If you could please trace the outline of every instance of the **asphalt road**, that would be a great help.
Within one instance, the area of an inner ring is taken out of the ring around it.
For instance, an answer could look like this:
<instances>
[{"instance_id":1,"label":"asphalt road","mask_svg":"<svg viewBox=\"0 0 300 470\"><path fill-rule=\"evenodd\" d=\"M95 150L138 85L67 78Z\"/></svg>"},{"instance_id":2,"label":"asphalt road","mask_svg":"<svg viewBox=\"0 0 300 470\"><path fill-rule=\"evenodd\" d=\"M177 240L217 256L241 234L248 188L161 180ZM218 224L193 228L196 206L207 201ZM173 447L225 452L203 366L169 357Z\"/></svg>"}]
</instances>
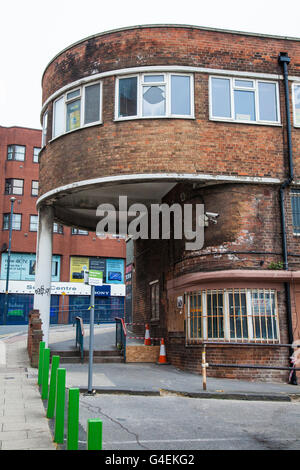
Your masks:
<instances>
[{"instance_id":1,"label":"asphalt road","mask_svg":"<svg viewBox=\"0 0 300 470\"><path fill-rule=\"evenodd\" d=\"M80 425L79 440L81 449L86 449L86 432L87 420L91 418L100 418L103 423L103 450L300 450L300 403L256 402L207 399L198 399L170 396L160 397L116 395L104 395L100 394L95 396L80 395Z\"/></svg>"}]
</instances>

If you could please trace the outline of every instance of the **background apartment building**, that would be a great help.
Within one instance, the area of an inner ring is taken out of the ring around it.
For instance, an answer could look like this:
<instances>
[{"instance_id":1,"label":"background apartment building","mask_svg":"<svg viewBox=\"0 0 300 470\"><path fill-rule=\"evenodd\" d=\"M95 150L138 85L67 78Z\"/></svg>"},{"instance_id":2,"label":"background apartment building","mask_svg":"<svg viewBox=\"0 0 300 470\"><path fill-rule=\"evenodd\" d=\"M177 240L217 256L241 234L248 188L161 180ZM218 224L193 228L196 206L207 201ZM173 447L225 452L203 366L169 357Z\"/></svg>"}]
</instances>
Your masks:
<instances>
[{"instance_id":1,"label":"background apartment building","mask_svg":"<svg viewBox=\"0 0 300 470\"><path fill-rule=\"evenodd\" d=\"M3 324L3 310L6 284L9 236L9 226L11 206L10 197L16 197L13 208L11 256L9 274L7 324L18 324L27 323L29 311L33 308L33 302L36 256L36 241L38 226L38 215L36 207L39 182L39 156L42 134L41 130L17 127L0 127L0 242L1 254L0 277L0 324ZM124 317L125 295L125 268L126 246L124 239L98 239L94 233L74 227L68 227L54 222L53 227L52 287L50 319L51 323L70 323L79 313L87 322L90 302L89 293L90 288L83 283L83 270L91 268L103 270L103 286L99 288L96 296L95 315L96 321L111 321L116 316Z\"/></svg>"}]
</instances>

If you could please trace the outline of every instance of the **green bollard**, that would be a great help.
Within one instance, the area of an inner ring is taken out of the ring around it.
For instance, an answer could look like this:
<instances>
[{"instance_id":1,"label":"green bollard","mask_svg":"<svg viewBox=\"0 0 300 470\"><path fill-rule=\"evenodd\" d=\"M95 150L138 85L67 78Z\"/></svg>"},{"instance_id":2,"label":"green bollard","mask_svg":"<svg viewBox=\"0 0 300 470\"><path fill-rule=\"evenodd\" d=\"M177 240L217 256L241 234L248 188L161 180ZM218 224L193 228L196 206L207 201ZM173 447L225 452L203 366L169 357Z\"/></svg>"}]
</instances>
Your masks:
<instances>
[{"instance_id":1,"label":"green bollard","mask_svg":"<svg viewBox=\"0 0 300 470\"><path fill-rule=\"evenodd\" d=\"M68 414L68 422L67 445L67 450L78 450L78 445L79 423L79 388L70 388L69 391Z\"/></svg>"},{"instance_id":2,"label":"green bollard","mask_svg":"<svg viewBox=\"0 0 300 470\"><path fill-rule=\"evenodd\" d=\"M50 378L49 397L47 411L47 418L53 418L54 416L55 409L56 387L57 370L59 366L60 356L52 356L51 374Z\"/></svg>"},{"instance_id":3,"label":"green bollard","mask_svg":"<svg viewBox=\"0 0 300 470\"><path fill-rule=\"evenodd\" d=\"M45 342L41 341L40 340L39 347L39 353L38 370L38 385L41 385L42 383L42 378L43 360L43 352L45 348Z\"/></svg>"},{"instance_id":4,"label":"green bollard","mask_svg":"<svg viewBox=\"0 0 300 470\"><path fill-rule=\"evenodd\" d=\"M65 404L65 395L66 373L66 369L58 368L57 371L57 380L56 401L55 424L54 442L58 443L64 443L64 426Z\"/></svg>"},{"instance_id":5,"label":"green bollard","mask_svg":"<svg viewBox=\"0 0 300 470\"><path fill-rule=\"evenodd\" d=\"M49 377L50 354L50 349L48 348L44 348L43 355L43 362L42 381L42 391L41 395L42 399L48 399L48 395Z\"/></svg>"},{"instance_id":6,"label":"green bollard","mask_svg":"<svg viewBox=\"0 0 300 470\"><path fill-rule=\"evenodd\" d=\"M87 430L87 450L102 450L102 421L99 419L89 419L87 425L88 423Z\"/></svg>"}]
</instances>

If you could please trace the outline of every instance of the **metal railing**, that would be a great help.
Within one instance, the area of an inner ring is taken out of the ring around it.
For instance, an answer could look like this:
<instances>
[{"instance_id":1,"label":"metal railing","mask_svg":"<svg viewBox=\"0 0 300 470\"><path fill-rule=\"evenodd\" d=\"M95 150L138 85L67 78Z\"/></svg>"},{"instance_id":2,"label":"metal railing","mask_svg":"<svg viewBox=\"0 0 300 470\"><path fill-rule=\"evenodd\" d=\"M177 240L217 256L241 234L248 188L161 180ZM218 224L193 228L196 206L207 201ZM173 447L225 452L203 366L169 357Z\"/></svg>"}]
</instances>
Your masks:
<instances>
[{"instance_id":1,"label":"metal railing","mask_svg":"<svg viewBox=\"0 0 300 470\"><path fill-rule=\"evenodd\" d=\"M83 322L81 317L77 317L75 318L76 326L76 347L79 347L79 349L81 356L81 360L83 364L84 356L84 333Z\"/></svg>"},{"instance_id":2,"label":"metal railing","mask_svg":"<svg viewBox=\"0 0 300 470\"><path fill-rule=\"evenodd\" d=\"M122 352L124 358L124 362L126 362L126 341L127 333L125 323L123 319L121 318L116 317L115 319L116 323L116 348L120 351Z\"/></svg>"}]
</instances>

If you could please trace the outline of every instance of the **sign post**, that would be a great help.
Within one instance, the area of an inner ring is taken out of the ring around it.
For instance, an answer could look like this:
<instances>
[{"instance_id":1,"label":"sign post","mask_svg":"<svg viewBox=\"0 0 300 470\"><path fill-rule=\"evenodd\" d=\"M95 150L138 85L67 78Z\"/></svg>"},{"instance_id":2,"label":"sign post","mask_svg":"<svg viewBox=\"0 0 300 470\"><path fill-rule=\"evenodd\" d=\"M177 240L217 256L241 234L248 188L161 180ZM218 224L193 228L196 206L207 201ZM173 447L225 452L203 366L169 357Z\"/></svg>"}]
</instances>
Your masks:
<instances>
[{"instance_id":1,"label":"sign post","mask_svg":"<svg viewBox=\"0 0 300 470\"><path fill-rule=\"evenodd\" d=\"M103 279L103 271L91 270L87 273L85 273L85 279L91 287L90 306L90 328L89 351L89 358L88 381L88 394L93 394L92 386L93 366L94 337L94 322L95 300L95 286L102 285Z\"/></svg>"}]
</instances>

